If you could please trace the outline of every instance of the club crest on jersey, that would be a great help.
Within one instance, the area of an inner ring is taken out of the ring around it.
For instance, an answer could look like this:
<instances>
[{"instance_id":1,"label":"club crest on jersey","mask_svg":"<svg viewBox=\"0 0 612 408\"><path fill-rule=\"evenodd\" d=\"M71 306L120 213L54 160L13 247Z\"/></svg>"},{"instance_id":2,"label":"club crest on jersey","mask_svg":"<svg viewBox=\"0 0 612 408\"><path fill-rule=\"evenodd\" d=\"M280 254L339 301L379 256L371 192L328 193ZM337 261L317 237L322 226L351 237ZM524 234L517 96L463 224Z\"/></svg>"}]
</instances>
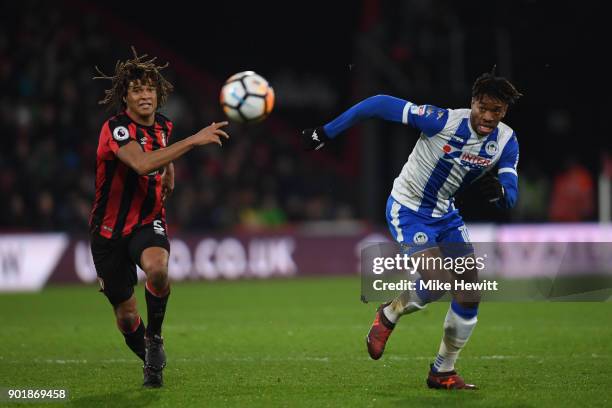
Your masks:
<instances>
[{"instance_id":1,"label":"club crest on jersey","mask_svg":"<svg viewBox=\"0 0 612 408\"><path fill-rule=\"evenodd\" d=\"M113 130L113 138L117 141L123 141L129 138L129 132L127 128L123 126L119 126Z\"/></svg>"},{"instance_id":2,"label":"club crest on jersey","mask_svg":"<svg viewBox=\"0 0 612 408\"><path fill-rule=\"evenodd\" d=\"M416 232L413 237L413 242L418 245L420 245L424 244L428 242L428 237L426 233L419 231L420 232Z\"/></svg>"},{"instance_id":3,"label":"club crest on jersey","mask_svg":"<svg viewBox=\"0 0 612 408\"><path fill-rule=\"evenodd\" d=\"M499 149L498 144L496 141L493 140L486 143L485 148L486 153L492 156L496 155Z\"/></svg>"}]
</instances>

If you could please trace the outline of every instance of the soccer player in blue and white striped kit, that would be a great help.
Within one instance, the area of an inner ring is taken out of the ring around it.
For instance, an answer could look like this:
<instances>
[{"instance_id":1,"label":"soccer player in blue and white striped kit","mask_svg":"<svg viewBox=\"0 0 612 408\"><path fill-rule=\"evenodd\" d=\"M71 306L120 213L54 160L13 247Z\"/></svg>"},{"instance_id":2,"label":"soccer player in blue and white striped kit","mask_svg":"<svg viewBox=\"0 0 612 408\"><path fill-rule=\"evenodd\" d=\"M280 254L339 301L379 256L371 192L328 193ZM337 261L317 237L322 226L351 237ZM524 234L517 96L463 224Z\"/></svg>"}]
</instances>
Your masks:
<instances>
[{"instance_id":1,"label":"soccer player in blue and white striped kit","mask_svg":"<svg viewBox=\"0 0 612 408\"><path fill-rule=\"evenodd\" d=\"M365 99L322 127L304 130L301 137L308 150L317 150L348 128L365 119L376 118L412 126L420 130L420 136L400 174L395 180L386 207L387 222L392 236L410 255L441 256L447 244L461 244L465 250L460 256L474 256L466 227L454 204L454 196L461 189L477 180L484 197L501 208L510 208L516 203L518 192L517 169L519 150L516 133L502 121L510 104L514 104L522 95L506 78L495 76L494 71L482 75L473 83L470 109L445 109L430 105L417 105L405 100L385 95L378 95ZM426 384L431 388L454 389L475 389L474 385L468 384L456 373L454 365L460 351L468 340L477 322L479 297L462 297L460 293L453 292L453 298L445 319L443 335L438 354L430 369ZM441 295L424 290L406 292L378 308L375 319L366 339L369 353L374 360L382 356L386 342L400 317L420 310ZM491 172L495 167L498 171L496 176Z\"/></svg>"}]
</instances>

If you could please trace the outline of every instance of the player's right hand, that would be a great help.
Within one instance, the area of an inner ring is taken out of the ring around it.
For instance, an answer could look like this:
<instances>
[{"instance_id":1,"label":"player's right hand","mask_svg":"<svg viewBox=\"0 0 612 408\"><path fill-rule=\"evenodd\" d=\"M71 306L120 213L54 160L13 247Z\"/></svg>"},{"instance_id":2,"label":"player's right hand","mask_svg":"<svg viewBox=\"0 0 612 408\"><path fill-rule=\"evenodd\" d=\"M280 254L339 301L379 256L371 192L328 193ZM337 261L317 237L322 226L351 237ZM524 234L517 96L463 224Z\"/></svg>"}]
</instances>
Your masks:
<instances>
[{"instance_id":1,"label":"player's right hand","mask_svg":"<svg viewBox=\"0 0 612 408\"><path fill-rule=\"evenodd\" d=\"M227 120L222 122L214 122L210 125L202 129L192 136L193 140L196 145L204 145L212 143L215 143L222 146L222 138L229 139L229 135L224 131L221 128L228 125Z\"/></svg>"},{"instance_id":2,"label":"player's right hand","mask_svg":"<svg viewBox=\"0 0 612 408\"><path fill-rule=\"evenodd\" d=\"M301 136L302 144L305 150L317 150L323 147L326 142L330 140L322 127L318 127L313 129L306 129L301 132Z\"/></svg>"},{"instance_id":3,"label":"player's right hand","mask_svg":"<svg viewBox=\"0 0 612 408\"><path fill-rule=\"evenodd\" d=\"M478 179L479 187L481 193L486 200L492 203L496 202L504 198L505 192L503 187L497 177L495 177L491 171L487 171L483 176Z\"/></svg>"}]
</instances>

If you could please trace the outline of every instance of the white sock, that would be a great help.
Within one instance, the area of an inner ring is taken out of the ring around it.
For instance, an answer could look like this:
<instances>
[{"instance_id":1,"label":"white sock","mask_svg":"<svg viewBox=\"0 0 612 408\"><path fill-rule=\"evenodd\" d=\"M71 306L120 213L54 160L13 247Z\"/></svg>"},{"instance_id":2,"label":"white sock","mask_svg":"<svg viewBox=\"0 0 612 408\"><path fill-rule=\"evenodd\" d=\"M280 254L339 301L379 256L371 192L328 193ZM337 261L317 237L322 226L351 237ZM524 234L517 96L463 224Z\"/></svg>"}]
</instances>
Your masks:
<instances>
[{"instance_id":1,"label":"white sock","mask_svg":"<svg viewBox=\"0 0 612 408\"><path fill-rule=\"evenodd\" d=\"M390 322L395 323L396 323L400 316L399 314L394 311L391 304L388 304L383 310L383 312L386 317Z\"/></svg>"},{"instance_id":2,"label":"white sock","mask_svg":"<svg viewBox=\"0 0 612 408\"><path fill-rule=\"evenodd\" d=\"M467 319L460 316L449 307L444 324L444 333L436 359L433 365L433 370L437 372L446 372L454 370L455 363L461 350L467 342L477 322L477 316Z\"/></svg>"},{"instance_id":3,"label":"white sock","mask_svg":"<svg viewBox=\"0 0 612 408\"><path fill-rule=\"evenodd\" d=\"M389 321L395 324L401 316L412 313L424 309L427 304L421 301L416 294L411 291L406 291L399 296L382 310Z\"/></svg>"}]
</instances>

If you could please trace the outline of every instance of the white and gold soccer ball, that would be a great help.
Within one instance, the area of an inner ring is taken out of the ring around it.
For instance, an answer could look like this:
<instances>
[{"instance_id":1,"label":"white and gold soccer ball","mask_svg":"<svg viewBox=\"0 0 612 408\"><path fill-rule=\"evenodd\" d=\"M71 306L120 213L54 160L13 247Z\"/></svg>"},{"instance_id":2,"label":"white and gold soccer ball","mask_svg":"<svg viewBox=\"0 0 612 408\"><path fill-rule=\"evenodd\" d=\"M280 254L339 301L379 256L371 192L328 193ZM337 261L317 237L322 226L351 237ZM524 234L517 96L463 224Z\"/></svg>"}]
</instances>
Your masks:
<instances>
[{"instance_id":1,"label":"white and gold soccer ball","mask_svg":"<svg viewBox=\"0 0 612 408\"><path fill-rule=\"evenodd\" d=\"M221 90L220 97L220 103L225 113L230 120L243 123L260 121L267 117L274 107L275 97L274 91L265 78L252 71L244 71L233 75L227 79Z\"/></svg>"}]
</instances>

